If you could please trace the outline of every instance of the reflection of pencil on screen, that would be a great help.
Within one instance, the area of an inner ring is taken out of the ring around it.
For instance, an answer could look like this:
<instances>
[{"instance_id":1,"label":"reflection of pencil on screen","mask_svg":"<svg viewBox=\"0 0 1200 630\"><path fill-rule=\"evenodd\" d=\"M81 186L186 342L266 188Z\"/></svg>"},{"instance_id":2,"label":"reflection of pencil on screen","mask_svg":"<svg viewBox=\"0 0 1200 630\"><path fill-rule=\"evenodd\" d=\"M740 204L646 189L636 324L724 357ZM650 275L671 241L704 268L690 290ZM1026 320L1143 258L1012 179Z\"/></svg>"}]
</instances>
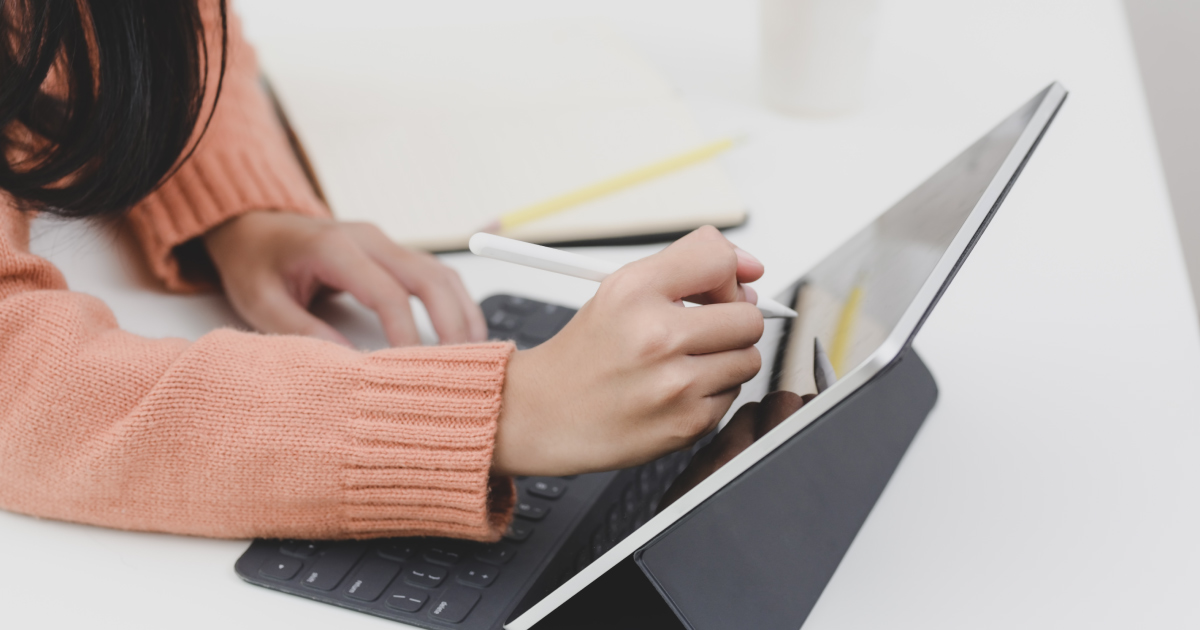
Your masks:
<instances>
[{"instance_id":1,"label":"reflection of pencil on screen","mask_svg":"<svg viewBox=\"0 0 1200 630\"><path fill-rule=\"evenodd\" d=\"M847 298L841 311L831 345L829 357L833 369L837 375L844 375L846 367L846 362L853 331L863 295L863 289L861 284L854 287Z\"/></svg>"},{"instance_id":2,"label":"reflection of pencil on screen","mask_svg":"<svg viewBox=\"0 0 1200 630\"><path fill-rule=\"evenodd\" d=\"M505 214L483 228L484 232L497 233L556 213L572 207L709 159L728 149L737 141L733 138L726 138L693 149L678 155L633 170L579 189Z\"/></svg>"}]
</instances>

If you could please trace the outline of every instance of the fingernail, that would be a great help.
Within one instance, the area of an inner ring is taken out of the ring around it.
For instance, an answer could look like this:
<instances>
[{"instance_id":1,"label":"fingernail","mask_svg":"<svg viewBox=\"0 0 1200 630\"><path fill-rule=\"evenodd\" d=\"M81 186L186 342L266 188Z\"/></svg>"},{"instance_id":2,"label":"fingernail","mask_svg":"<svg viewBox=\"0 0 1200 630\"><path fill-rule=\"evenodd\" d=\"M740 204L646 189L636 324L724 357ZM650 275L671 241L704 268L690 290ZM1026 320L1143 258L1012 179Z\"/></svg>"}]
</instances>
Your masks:
<instances>
[{"instance_id":1,"label":"fingernail","mask_svg":"<svg viewBox=\"0 0 1200 630\"><path fill-rule=\"evenodd\" d=\"M752 287L747 285L742 286L744 293L746 301L751 304L757 304L757 294L756 290Z\"/></svg>"},{"instance_id":2,"label":"fingernail","mask_svg":"<svg viewBox=\"0 0 1200 630\"><path fill-rule=\"evenodd\" d=\"M762 266L762 263L755 257L749 253L739 247L735 247L735 254L739 259L747 262L756 264Z\"/></svg>"}]
</instances>

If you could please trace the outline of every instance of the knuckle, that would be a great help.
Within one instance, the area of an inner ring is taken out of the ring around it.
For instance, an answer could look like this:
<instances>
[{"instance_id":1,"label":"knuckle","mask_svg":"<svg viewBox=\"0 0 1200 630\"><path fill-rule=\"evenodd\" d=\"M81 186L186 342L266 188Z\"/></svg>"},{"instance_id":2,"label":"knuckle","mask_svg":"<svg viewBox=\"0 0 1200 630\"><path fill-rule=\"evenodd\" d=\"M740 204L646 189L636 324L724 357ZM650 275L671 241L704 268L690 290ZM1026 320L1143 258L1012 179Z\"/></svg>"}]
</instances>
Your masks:
<instances>
[{"instance_id":1,"label":"knuckle","mask_svg":"<svg viewBox=\"0 0 1200 630\"><path fill-rule=\"evenodd\" d=\"M705 225L696 229L693 233L705 240L714 240L718 239L723 240L725 239L718 229L711 225Z\"/></svg>"},{"instance_id":2,"label":"knuckle","mask_svg":"<svg viewBox=\"0 0 1200 630\"><path fill-rule=\"evenodd\" d=\"M644 360L652 360L673 354L680 344L680 335L675 328L660 320L645 323L635 334L636 354Z\"/></svg>"},{"instance_id":3,"label":"knuckle","mask_svg":"<svg viewBox=\"0 0 1200 630\"><path fill-rule=\"evenodd\" d=\"M441 284L441 279L432 277L428 274L412 274L411 276L407 276L404 281L404 285L415 294L419 296L428 296L433 289Z\"/></svg>"},{"instance_id":4,"label":"knuckle","mask_svg":"<svg viewBox=\"0 0 1200 630\"><path fill-rule=\"evenodd\" d=\"M723 247L720 247L718 252L714 252L714 260L721 273L725 274L731 277L736 274L738 263L737 255L733 248L726 243Z\"/></svg>"},{"instance_id":5,"label":"knuckle","mask_svg":"<svg viewBox=\"0 0 1200 630\"><path fill-rule=\"evenodd\" d=\"M618 308L623 308L628 306L637 299L643 286L634 273L623 269L605 278L601 283L596 295L598 302Z\"/></svg>"},{"instance_id":6,"label":"knuckle","mask_svg":"<svg viewBox=\"0 0 1200 630\"><path fill-rule=\"evenodd\" d=\"M724 412L718 414L705 409L697 409L678 418L674 424L673 437L687 444L692 443L710 431L719 421Z\"/></svg>"},{"instance_id":7,"label":"knuckle","mask_svg":"<svg viewBox=\"0 0 1200 630\"><path fill-rule=\"evenodd\" d=\"M758 310L757 307L747 302L741 302L736 305L741 318L739 323L749 334L749 339L752 344L758 342L762 337L765 331L765 319Z\"/></svg>"},{"instance_id":8,"label":"knuckle","mask_svg":"<svg viewBox=\"0 0 1200 630\"><path fill-rule=\"evenodd\" d=\"M373 223L361 221L340 222L341 227L367 235L373 238L387 238L382 229Z\"/></svg>"},{"instance_id":9,"label":"knuckle","mask_svg":"<svg viewBox=\"0 0 1200 630\"><path fill-rule=\"evenodd\" d=\"M315 322L311 321L305 321L296 326L296 330L292 331L295 334L305 336L318 336L323 330L322 326Z\"/></svg>"},{"instance_id":10,"label":"knuckle","mask_svg":"<svg viewBox=\"0 0 1200 630\"><path fill-rule=\"evenodd\" d=\"M756 346L750 346L746 351L747 354L745 367L747 376L746 380L748 380L758 373L762 367L762 358L761 353Z\"/></svg>"},{"instance_id":11,"label":"knuckle","mask_svg":"<svg viewBox=\"0 0 1200 630\"><path fill-rule=\"evenodd\" d=\"M312 238L314 248L320 251L326 251L343 248L349 241L349 238L341 227L335 223L321 226L314 231Z\"/></svg>"},{"instance_id":12,"label":"knuckle","mask_svg":"<svg viewBox=\"0 0 1200 630\"><path fill-rule=\"evenodd\" d=\"M736 254L732 248L723 244L712 242L705 245L697 272L702 274L706 281L715 286L726 286L733 289L733 284L725 285L736 277L738 262Z\"/></svg>"},{"instance_id":13,"label":"knuckle","mask_svg":"<svg viewBox=\"0 0 1200 630\"><path fill-rule=\"evenodd\" d=\"M656 383L655 398L660 405L674 405L684 397L693 385L693 379L687 371L678 368L663 370Z\"/></svg>"}]
</instances>

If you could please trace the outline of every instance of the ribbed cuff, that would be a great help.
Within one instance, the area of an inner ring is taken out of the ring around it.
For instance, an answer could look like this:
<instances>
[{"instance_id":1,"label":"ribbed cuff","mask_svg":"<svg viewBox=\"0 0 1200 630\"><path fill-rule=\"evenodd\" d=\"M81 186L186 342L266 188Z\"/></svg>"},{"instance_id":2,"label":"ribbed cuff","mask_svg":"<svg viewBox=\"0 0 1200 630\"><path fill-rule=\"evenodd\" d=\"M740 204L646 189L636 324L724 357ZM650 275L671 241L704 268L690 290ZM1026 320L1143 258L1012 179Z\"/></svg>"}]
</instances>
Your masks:
<instances>
[{"instance_id":1,"label":"ribbed cuff","mask_svg":"<svg viewBox=\"0 0 1200 630\"><path fill-rule=\"evenodd\" d=\"M489 475L507 362L514 349L508 342L473 346L408 348L373 353L358 367L357 384L347 401L355 411L347 426L346 447L342 468L344 536L354 538L385 536L447 536L496 541L510 522L516 492L511 478Z\"/></svg>"},{"instance_id":2,"label":"ribbed cuff","mask_svg":"<svg viewBox=\"0 0 1200 630\"><path fill-rule=\"evenodd\" d=\"M316 196L293 155L285 152L277 155L261 147L253 153L236 150L226 150L204 145L162 186L130 211L128 221L136 238L140 243L152 271L171 291L188 292L209 288L204 282L184 277L175 249L229 219L253 210L285 211L315 217L330 217L329 210Z\"/></svg>"}]
</instances>

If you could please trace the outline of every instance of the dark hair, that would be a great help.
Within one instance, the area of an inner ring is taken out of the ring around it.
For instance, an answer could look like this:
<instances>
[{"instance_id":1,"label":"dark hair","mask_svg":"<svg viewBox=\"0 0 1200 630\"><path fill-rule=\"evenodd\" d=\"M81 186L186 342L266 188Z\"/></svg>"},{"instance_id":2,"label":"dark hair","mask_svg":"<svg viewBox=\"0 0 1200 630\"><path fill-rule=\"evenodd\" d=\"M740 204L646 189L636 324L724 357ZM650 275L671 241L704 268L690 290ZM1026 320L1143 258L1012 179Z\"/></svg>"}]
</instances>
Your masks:
<instances>
[{"instance_id":1,"label":"dark hair","mask_svg":"<svg viewBox=\"0 0 1200 630\"><path fill-rule=\"evenodd\" d=\"M204 108L209 71L209 49L198 0L0 0L0 189L8 192L22 209L37 209L68 217L119 215L150 193L192 154L188 146ZM213 105L219 95L224 75L227 40L226 0L214 0L220 12L220 67ZM51 71L61 78L52 85L46 85ZM211 119L211 108L200 135Z\"/></svg>"}]
</instances>

